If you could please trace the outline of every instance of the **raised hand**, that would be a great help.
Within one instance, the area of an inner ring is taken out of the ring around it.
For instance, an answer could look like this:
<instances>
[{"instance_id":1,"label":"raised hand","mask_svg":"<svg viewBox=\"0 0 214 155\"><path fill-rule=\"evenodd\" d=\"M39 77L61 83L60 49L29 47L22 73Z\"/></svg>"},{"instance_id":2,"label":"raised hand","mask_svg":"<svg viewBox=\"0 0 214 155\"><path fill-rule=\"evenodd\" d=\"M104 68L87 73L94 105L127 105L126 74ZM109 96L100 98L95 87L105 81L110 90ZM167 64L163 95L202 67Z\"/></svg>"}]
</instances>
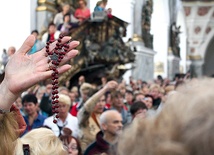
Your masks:
<instances>
[{"instance_id":1,"label":"raised hand","mask_svg":"<svg viewBox=\"0 0 214 155\"><path fill-rule=\"evenodd\" d=\"M40 51L35 53L36 54L28 55L27 53L32 47L35 41L35 37L31 34L25 41L21 47L10 59L6 67L5 72L5 77L3 81L0 86L0 100L5 102L0 103L0 108L2 109L6 108L10 108L13 102L17 97L19 95L24 91L35 84L41 81L51 77L52 70L49 70L49 67L47 54L45 48ZM60 65L61 65L58 69L59 73L63 73L70 69L72 67L68 64L64 65L62 65L70 59L74 57L78 52L79 51L73 49L80 43L77 41L73 41L69 43L69 49L65 56L64 57ZM70 37L65 37L62 39L62 43L65 43L71 39ZM50 49L54 49L55 45L55 43L50 44ZM10 106L3 106L4 103L10 104Z\"/></svg>"},{"instance_id":2,"label":"raised hand","mask_svg":"<svg viewBox=\"0 0 214 155\"><path fill-rule=\"evenodd\" d=\"M113 81L109 81L105 86L108 90L116 89L118 85L118 83L117 82L112 80Z\"/></svg>"}]
</instances>

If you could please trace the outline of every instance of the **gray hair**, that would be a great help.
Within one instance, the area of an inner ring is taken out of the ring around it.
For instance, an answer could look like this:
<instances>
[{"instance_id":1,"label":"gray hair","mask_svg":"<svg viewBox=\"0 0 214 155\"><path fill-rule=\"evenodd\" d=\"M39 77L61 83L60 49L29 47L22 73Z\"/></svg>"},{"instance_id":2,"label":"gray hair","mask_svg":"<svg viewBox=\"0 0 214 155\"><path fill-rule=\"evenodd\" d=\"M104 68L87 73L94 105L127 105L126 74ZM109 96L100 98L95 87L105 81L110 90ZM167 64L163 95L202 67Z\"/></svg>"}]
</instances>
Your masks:
<instances>
[{"instance_id":1,"label":"gray hair","mask_svg":"<svg viewBox=\"0 0 214 155\"><path fill-rule=\"evenodd\" d=\"M106 124L108 121L109 115L111 115L113 113L120 113L116 110L113 109L105 111L101 114L100 119L100 124Z\"/></svg>"}]
</instances>

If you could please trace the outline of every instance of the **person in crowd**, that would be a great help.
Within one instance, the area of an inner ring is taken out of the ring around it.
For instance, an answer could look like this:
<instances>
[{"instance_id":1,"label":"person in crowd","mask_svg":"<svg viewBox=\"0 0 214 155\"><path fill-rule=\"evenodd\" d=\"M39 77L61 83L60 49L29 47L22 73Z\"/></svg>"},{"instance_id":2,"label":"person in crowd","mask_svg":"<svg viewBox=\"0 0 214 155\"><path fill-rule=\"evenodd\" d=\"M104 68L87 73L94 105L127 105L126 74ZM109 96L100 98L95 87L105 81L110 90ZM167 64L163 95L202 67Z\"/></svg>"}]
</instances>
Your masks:
<instances>
[{"instance_id":1,"label":"person in crowd","mask_svg":"<svg viewBox=\"0 0 214 155\"><path fill-rule=\"evenodd\" d=\"M2 65L1 69L2 74L8 61L8 55L6 49L3 49L2 56L1 54L2 63L3 67Z\"/></svg>"},{"instance_id":2,"label":"person in crowd","mask_svg":"<svg viewBox=\"0 0 214 155\"><path fill-rule=\"evenodd\" d=\"M108 81L106 76L102 76L101 79L101 83L98 87L98 89L100 89L104 87Z\"/></svg>"},{"instance_id":3,"label":"person in crowd","mask_svg":"<svg viewBox=\"0 0 214 155\"><path fill-rule=\"evenodd\" d=\"M107 4L107 0L101 0L99 1L98 1L94 9L94 11L105 11Z\"/></svg>"},{"instance_id":4,"label":"person in crowd","mask_svg":"<svg viewBox=\"0 0 214 155\"><path fill-rule=\"evenodd\" d=\"M153 105L154 109L157 109L161 102L161 100L160 96L161 90L160 86L156 84L152 84L149 88L149 93L153 98Z\"/></svg>"},{"instance_id":5,"label":"person in crowd","mask_svg":"<svg viewBox=\"0 0 214 155\"><path fill-rule=\"evenodd\" d=\"M40 104L43 96L46 92L46 86L44 85L39 85L37 91L35 93L39 104Z\"/></svg>"},{"instance_id":6,"label":"person in crowd","mask_svg":"<svg viewBox=\"0 0 214 155\"><path fill-rule=\"evenodd\" d=\"M134 97L135 95L134 100L135 101L143 101L145 97L146 96L142 93L138 91L134 93Z\"/></svg>"},{"instance_id":7,"label":"person in crowd","mask_svg":"<svg viewBox=\"0 0 214 155\"><path fill-rule=\"evenodd\" d=\"M102 131L101 131L97 133L95 142L94 142L88 146L84 154L85 155L92 155L106 153L106 154L110 154L111 152L110 148L114 149L112 148L115 148L110 146L116 146L119 136L122 132L123 125L122 123L122 119L121 115L118 111L114 110L108 110L104 112L103 112L100 117L100 122Z\"/></svg>"},{"instance_id":8,"label":"person in crowd","mask_svg":"<svg viewBox=\"0 0 214 155\"><path fill-rule=\"evenodd\" d=\"M79 23L79 20L75 18L73 14L71 14L71 12L70 5L68 4L63 4L62 7L62 11L58 13L54 16L54 18L53 22L56 26L57 28L62 22L63 24L63 19L64 15L69 14L70 14L70 22L75 23Z\"/></svg>"},{"instance_id":9,"label":"person in crowd","mask_svg":"<svg viewBox=\"0 0 214 155\"><path fill-rule=\"evenodd\" d=\"M45 120L43 126L49 127L49 128L53 130L56 136L59 136L63 134L63 128L68 128L72 131L72 135L75 137L78 137L79 128L78 127L78 121L76 117L72 116L69 112L71 104L70 97L64 94L60 94L58 96L60 97L58 98L59 104L59 109L58 107L59 114L58 112L59 117L57 123L53 123L53 120L54 116L51 116L46 119Z\"/></svg>"},{"instance_id":10,"label":"person in crowd","mask_svg":"<svg viewBox=\"0 0 214 155\"><path fill-rule=\"evenodd\" d=\"M46 116L52 116L53 112L52 114L52 106L51 101L52 93L51 95L52 89L52 84L48 83L47 83L45 87L46 87L45 93L43 95L40 102L40 107L39 105L42 114Z\"/></svg>"},{"instance_id":11,"label":"person in crowd","mask_svg":"<svg viewBox=\"0 0 214 155\"><path fill-rule=\"evenodd\" d=\"M35 36L36 39L34 44L30 51L29 50L28 54L32 54L35 53L43 48L44 48L45 45L43 41L42 43L42 41L38 39L39 34L38 30L34 30L30 33Z\"/></svg>"},{"instance_id":12,"label":"person in crowd","mask_svg":"<svg viewBox=\"0 0 214 155\"><path fill-rule=\"evenodd\" d=\"M14 56L15 51L16 53L16 48L14 46L10 46L8 49L7 53L9 57L10 58L13 54Z\"/></svg>"},{"instance_id":13,"label":"person in crowd","mask_svg":"<svg viewBox=\"0 0 214 155\"><path fill-rule=\"evenodd\" d=\"M148 94L144 96L146 97L142 100L147 107L148 108L147 115L148 116L154 116L156 113L156 109L154 109L153 104L153 96L150 95Z\"/></svg>"},{"instance_id":14,"label":"person in crowd","mask_svg":"<svg viewBox=\"0 0 214 155\"><path fill-rule=\"evenodd\" d=\"M105 94L106 102L105 107L106 109L110 109L112 104L112 101L111 92L106 92Z\"/></svg>"},{"instance_id":15,"label":"person in crowd","mask_svg":"<svg viewBox=\"0 0 214 155\"><path fill-rule=\"evenodd\" d=\"M116 110L122 115L123 121L122 120L124 126L125 124L130 122L131 120L131 114L130 116L127 108L126 105L125 107L123 100L125 99L121 96L123 95L118 91L113 91L112 94L112 104L111 109Z\"/></svg>"},{"instance_id":16,"label":"person in crowd","mask_svg":"<svg viewBox=\"0 0 214 155\"><path fill-rule=\"evenodd\" d=\"M75 11L74 16L81 22L82 22L90 18L90 10L87 6L87 2L84 0L79 0L78 3L78 7Z\"/></svg>"},{"instance_id":17,"label":"person in crowd","mask_svg":"<svg viewBox=\"0 0 214 155\"><path fill-rule=\"evenodd\" d=\"M80 130L80 134L81 146L84 152L88 145L94 141L96 137L96 135L100 130L100 116L103 112L105 107L105 93L114 89L116 89L117 85L118 85L116 81L109 81L105 86L87 100L86 102L83 106L78 113L78 117Z\"/></svg>"},{"instance_id":18,"label":"person in crowd","mask_svg":"<svg viewBox=\"0 0 214 155\"><path fill-rule=\"evenodd\" d=\"M5 75L3 80L0 85L0 101L4 101L0 103L0 119L1 123L0 128L0 137L1 141L0 150L1 154L10 155L14 155L14 149L16 144L14 142L24 131L26 127L26 124L18 108L13 104L20 95L29 88L38 83L51 77L52 70L48 70L49 65L48 64L48 59L46 55L45 56L46 51L44 49L37 53L32 55L27 55L27 52L31 49L34 44L36 38L31 34L24 42L17 52L15 52L11 58L6 66L5 71ZM79 41L73 41L69 43L69 49L61 63L58 69L59 73L63 73L69 70L71 67L70 65L65 63L76 55L78 51L72 49L79 45ZM72 38L68 37L64 37L62 40L62 44L67 42ZM52 48L56 47L55 46L54 42L49 46Z\"/></svg>"},{"instance_id":19,"label":"person in crowd","mask_svg":"<svg viewBox=\"0 0 214 155\"><path fill-rule=\"evenodd\" d=\"M118 92L119 90L121 94L124 99L125 102L125 97L126 89L126 85L122 83L120 83L118 87Z\"/></svg>"},{"instance_id":20,"label":"person in crowd","mask_svg":"<svg viewBox=\"0 0 214 155\"><path fill-rule=\"evenodd\" d=\"M71 109L70 112L72 115L76 117L78 113L78 112L84 104L88 99L92 92L93 94L94 90L94 87L90 84L85 82L85 83L82 84L80 88L80 97L79 102L75 103Z\"/></svg>"},{"instance_id":21,"label":"person in crowd","mask_svg":"<svg viewBox=\"0 0 214 155\"><path fill-rule=\"evenodd\" d=\"M64 94L68 96L69 96L69 92L70 92L68 88L64 86L60 86L58 89L59 93Z\"/></svg>"},{"instance_id":22,"label":"person in crowd","mask_svg":"<svg viewBox=\"0 0 214 155\"><path fill-rule=\"evenodd\" d=\"M38 128L42 126L43 126L44 121L46 118L46 117L38 113L38 102L36 96L33 94L25 94L27 95L23 96L22 100L22 104L25 112L25 114L24 118L27 125L27 127L24 133L22 134L25 134L33 129Z\"/></svg>"},{"instance_id":23,"label":"person in crowd","mask_svg":"<svg viewBox=\"0 0 214 155\"><path fill-rule=\"evenodd\" d=\"M57 26L57 30L61 32L62 34L66 35L70 35L70 31L74 28L78 27L79 25L76 23L72 23L70 19L70 14L65 14L63 17L63 23L60 23L58 27Z\"/></svg>"},{"instance_id":24,"label":"person in crowd","mask_svg":"<svg viewBox=\"0 0 214 155\"><path fill-rule=\"evenodd\" d=\"M71 103L71 107L75 104L76 100L76 97L74 92L70 91L68 95L70 97Z\"/></svg>"},{"instance_id":25,"label":"person in crowd","mask_svg":"<svg viewBox=\"0 0 214 155\"><path fill-rule=\"evenodd\" d=\"M150 92L148 85L146 85L142 86L142 88L140 90L140 92L144 95L149 94L149 90Z\"/></svg>"},{"instance_id":26,"label":"person in crowd","mask_svg":"<svg viewBox=\"0 0 214 155\"><path fill-rule=\"evenodd\" d=\"M130 110L130 112L132 116L132 120L135 118L146 118L148 107L141 101L136 101L131 105Z\"/></svg>"},{"instance_id":27,"label":"person in crowd","mask_svg":"<svg viewBox=\"0 0 214 155\"><path fill-rule=\"evenodd\" d=\"M213 79L207 78L196 81L192 81L188 82L188 87L182 86L174 93L169 96L164 107L157 116L152 119L147 118L143 120L139 120L131 126L124 131L118 144L118 155L140 155L144 154L155 155L200 155L204 154L208 155L212 155L214 150L213 143L214 142L213 129L214 123L212 115L214 111L213 101L214 99L214 95L213 91L214 83ZM136 145L136 142L140 143L142 145Z\"/></svg>"},{"instance_id":28,"label":"person in crowd","mask_svg":"<svg viewBox=\"0 0 214 155\"><path fill-rule=\"evenodd\" d=\"M66 147L68 154L69 155L82 155L82 151L80 143L78 139L70 135L62 135L59 137L62 142L63 142L64 146L66 146Z\"/></svg>"},{"instance_id":29,"label":"person in crowd","mask_svg":"<svg viewBox=\"0 0 214 155\"><path fill-rule=\"evenodd\" d=\"M15 106L19 109L21 114L23 115L21 116L25 116L25 114L22 103L22 98L23 97L19 96L14 103Z\"/></svg>"},{"instance_id":30,"label":"person in crowd","mask_svg":"<svg viewBox=\"0 0 214 155\"><path fill-rule=\"evenodd\" d=\"M130 107L133 103L134 99L134 95L132 90L126 90L125 97L125 103L124 103L128 110L129 112L130 108Z\"/></svg>"},{"instance_id":31,"label":"person in crowd","mask_svg":"<svg viewBox=\"0 0 214 155\"><path fill-rule=\"evenodd\" d=\"M78 79L78 84L77 85L79 93L80 96L80 88L83 83L86 83L85 76L84 75L80 75Z\"/></svg>"},{"instance_id":32,"label":"person in crowd","mask_svg":"<svg viewBox=\"0 0 214 155\"><path fill-rule=\"evenodd\" d=\"M75 95L75 102L78 102L79 100L80 95L79 97L78 87L77 86L73 86L71 89L71 93L72 91ZM74 105L74 104L73 103L73 105Z\"/></svg>"},{"instance_id":33,"label":"person in crowd","mask_svg":"<svg viewBox=\"0 0 214 155\"><path fill-rule=\"evenodd\" d=\"M3 66L2 71L3 72L7 63L11 57L16 51L16 48L14 46L10 46L6 52L6 49L3 49L2 58L2 62Z\"/></svg>"},{"instance_id":34,"label":"person in crowd","mask_svg":"<svg viewBox=\"0 0 214 155\"><path fill-rule=\"evenodd\" d=\"M67 155L67 152L64 146L63 145L62 141L57 137L55 135L51 130L43 127L40 128L32 130L16 141L15 155Z\"/></svg>"},{"instance_id":35,"label":"person in crowd","mask_svg":"<svg viewBox=\"0 0 214 155\"><path fill-rule=\"evenodd\" d=\"M50 41L54 41L59 38L60 32L59 30L58 32L56 25L54 23L50 23L48 26L48 28L47 32L45 32L42 36L42 42L45 43Z\"/></svg>"}]
</instances>

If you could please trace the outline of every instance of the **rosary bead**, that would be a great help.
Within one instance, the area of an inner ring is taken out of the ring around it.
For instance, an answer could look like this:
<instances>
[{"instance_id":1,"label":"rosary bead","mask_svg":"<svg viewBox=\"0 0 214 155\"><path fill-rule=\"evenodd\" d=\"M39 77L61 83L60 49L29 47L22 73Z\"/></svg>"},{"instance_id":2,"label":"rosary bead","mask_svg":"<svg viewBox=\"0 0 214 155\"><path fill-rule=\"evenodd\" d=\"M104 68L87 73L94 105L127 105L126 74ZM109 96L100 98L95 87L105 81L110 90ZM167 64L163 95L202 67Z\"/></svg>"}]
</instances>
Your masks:
<instances>
[{"instance_id":1,"label":"rosary bead","mask_svg":"<svg viewBox=\"0 0 214 155\"><path fill-rule=\"evenodd\" d=\"M59 98L58 93L58 83L59 73L57 69L59 65L59 64L64 57L64 56L67 52L69 48L69 42L64 44L61 43L64 36L61 33L59 37L57 40L56 45L54 49L50 51L49 46L54 41L50 41L46 43L46 52L51 59L49 63L51 62L52 66L51 64L50 69L53 71L51 75L52 83L52 111L55 116L53 122L56 123L57 123L57 119L59 118L58 111L59 106L58 103L59 103L58 98Z\"/></svg>"}]
</instances>

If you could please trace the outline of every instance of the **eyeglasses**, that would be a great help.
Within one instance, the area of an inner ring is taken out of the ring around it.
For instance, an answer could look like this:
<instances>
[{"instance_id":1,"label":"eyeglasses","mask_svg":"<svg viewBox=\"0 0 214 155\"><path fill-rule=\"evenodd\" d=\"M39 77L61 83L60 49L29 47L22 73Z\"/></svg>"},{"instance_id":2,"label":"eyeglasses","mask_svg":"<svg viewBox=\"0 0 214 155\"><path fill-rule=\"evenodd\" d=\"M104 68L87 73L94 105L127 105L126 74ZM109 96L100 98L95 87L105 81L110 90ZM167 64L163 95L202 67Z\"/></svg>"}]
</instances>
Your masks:
<instances>
[{"instance_id":1,"label":"eyeglasses","mask_svg":"<svg viewBox=\"0 0 214 155\"><path fill-rule=\"evenodd\" d=\"M68 150L71 149L73 151L78 151L78 147L76 146L66 146L64 147Z\"/></svg>"}]
</instances>

